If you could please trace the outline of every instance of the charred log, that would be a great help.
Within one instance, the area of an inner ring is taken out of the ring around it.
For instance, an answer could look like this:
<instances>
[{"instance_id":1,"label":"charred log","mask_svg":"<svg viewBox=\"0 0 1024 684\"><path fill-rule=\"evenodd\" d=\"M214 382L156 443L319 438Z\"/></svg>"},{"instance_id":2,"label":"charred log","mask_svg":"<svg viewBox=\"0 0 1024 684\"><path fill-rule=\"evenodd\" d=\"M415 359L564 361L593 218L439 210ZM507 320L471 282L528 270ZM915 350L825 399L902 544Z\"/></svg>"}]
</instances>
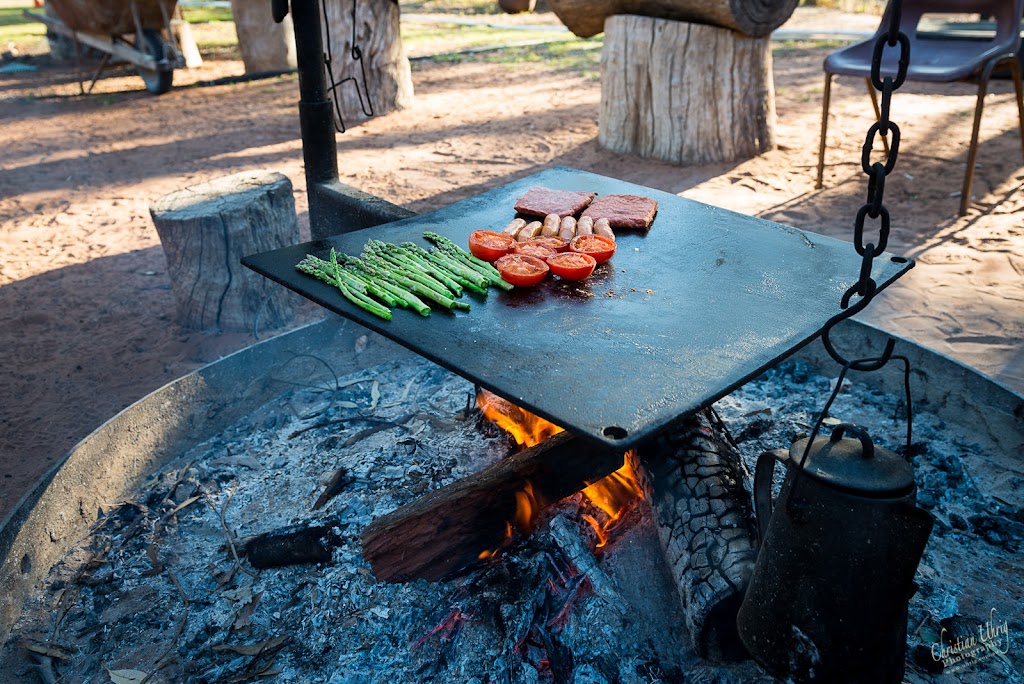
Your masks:
<instances>
[{"instance_id":1,"label":"charred log","mask_svg":"<svg viewBox=\"0 0 1024 684\"><path fill-rule=\"evenodd\" d=\"M709 409L663 433L640 449L637 467L650 499L665 557L670 566L684 611L693 648L702 657L717 661L743 658L747 655L737 635L736 616L752 571L756 554L751 502L743 481L748 475L733 441L716 415Z\"/></svg>"},{"instance_id":2,"label":"charred log","mask_svg":"<svg viewBox=\"0 0 1024 684\"><path fill-rule=\"evenodd\" d=\"M516 520L517 498L521 500L528 485L532 495L531 505L537 508L552 504L621 467L623 462L622 454L596 446L565 433L561 433L477 473L428 494L376 520L367 527L362 537L363 553L378 580L403 581L418 578L437 580L456 573L479 561L482 552L500 546L507 537L509 521Z\"/></svg>"},{"instance_id":3,"label":"charred log","mask_svg":"<svg viewBox=\"0 0 1024 684\"><path fill-rule=\"evenodd\" d=\"M299 524L260 534L245 541L238 550L246 557L254 568L267 568L301 564L326 563L331 561L334 548L342 544L341 528L342 522L321 522L317 524Z\"/></svg>"}]
</instances>

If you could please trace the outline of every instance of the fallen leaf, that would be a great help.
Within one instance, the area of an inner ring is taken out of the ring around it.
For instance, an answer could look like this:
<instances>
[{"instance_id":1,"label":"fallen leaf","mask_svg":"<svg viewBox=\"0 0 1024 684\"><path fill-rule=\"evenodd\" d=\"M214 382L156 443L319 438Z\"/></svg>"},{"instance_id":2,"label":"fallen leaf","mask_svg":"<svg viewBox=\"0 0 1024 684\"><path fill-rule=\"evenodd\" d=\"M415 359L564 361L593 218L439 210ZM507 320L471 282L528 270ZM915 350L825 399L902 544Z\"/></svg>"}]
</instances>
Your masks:
<instances>
[{"instance_id":1,"label":"fallen leaf","mask_svg":"<svg viewBox=\"0 0 1024 684\"><path fill-rule=\"evenodd\" d=\"M232 624L231 630L239 631L248 627L251 623L253 614L263 592L262 591L252 595L251 601L246 602L240 607Z\"/></svg>"},{"instance_id":2,"label":"fallen leaf","mask_svg":"<svg viewBox=\"0 0 1024 684\"><path fill-rule=\"evenodd\" d=\"M149 675L149 673L137 670L130 669L112 670L103 665L107 671L111 681L114 684L141 684ZM150 679L151 683L154 680Z\"/></svg>"},{"instance_id":3,"label":"fallen leaf","mask_svg":"<svg viewBox=\"0 0 1024 684\"><path fill-rule=\"evenodd\" d=\"M252 601L252 595L251 584L223 592L223 596L229 600L236 601L243 604Z\"/></svg>"},{"instance_id":4,"label":"fallen leaf","mask_svg":"<svg viewBox=\"0 0 1024 684\"><path fill-rule=\"evenodd\" d=\"M355 340L354 351L356 355L364 351L368 343L368 338L365 334Z\"/></svg>"}]
</instances>

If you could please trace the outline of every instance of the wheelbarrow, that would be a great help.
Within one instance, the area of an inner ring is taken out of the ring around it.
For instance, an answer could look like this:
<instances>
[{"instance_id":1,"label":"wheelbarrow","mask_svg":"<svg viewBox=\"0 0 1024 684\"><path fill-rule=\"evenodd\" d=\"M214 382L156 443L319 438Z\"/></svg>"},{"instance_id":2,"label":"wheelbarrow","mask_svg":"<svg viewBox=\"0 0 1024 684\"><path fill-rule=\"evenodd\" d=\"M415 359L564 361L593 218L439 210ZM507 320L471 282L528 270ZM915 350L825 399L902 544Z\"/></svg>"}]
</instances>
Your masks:
<instances>
[{"instance_id":1,"label":"wheelbarrow","mask_svg":"<svg viewBox=\"0 0 1024 684\"><path fill-rule=\"evenodd\" d=\"M104 54L87 90L81 81L82 93L91 91L103 70L115 64L130 64L134 66L149 92L157 95L165 93L171 88L174 69L186 65L171 28L171 19L178 0L46 0L55 17L26 10L24 14L45 24L50 30L71 40L80 56L80 46L84 45Z\"/></svg>"}]
</instances>

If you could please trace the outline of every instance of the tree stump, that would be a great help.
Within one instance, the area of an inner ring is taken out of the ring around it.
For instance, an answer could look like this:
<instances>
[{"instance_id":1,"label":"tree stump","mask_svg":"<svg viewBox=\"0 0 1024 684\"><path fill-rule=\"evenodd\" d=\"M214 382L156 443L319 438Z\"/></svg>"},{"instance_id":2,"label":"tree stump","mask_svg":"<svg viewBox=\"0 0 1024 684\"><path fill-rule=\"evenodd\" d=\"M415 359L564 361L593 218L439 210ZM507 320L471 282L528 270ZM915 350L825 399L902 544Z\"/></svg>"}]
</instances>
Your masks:
<instances>
[{"instance_id":1,"label":"tree stump","mask_svg":"<svg viewBox=\"0 0 1024 684\"><path fill-rule=\"evenodd\" d=\"M287 323L295 313L295 299L286 289L242 266L239 260L245 256L286 246L300 242L291 184L288 178L277 172L257 171L239 173L170 193L153 202L150 211L164 250L176 306L176 322L189 329L243 331L252 329L258 318L260 327L275 328Z\"/></svg>"},{"instance_id":2,"label":"tree stump","mask_svg":"<svg viewBox=\"0 0 1024 684\"><path fill-rule=\"evenodd\" d=\"M413 96L413 88L410 66L401 37L399 3L392 0L370 0L357 3L355 21L355 45L359 47L360 60L353 57L353 0L325 0L325 48L330 50L331 60L328 78L336 84L335 91L343 127L411 106Z\"/></svg>"},{"instance_id":3,"label":"tree stump","mask_svg":"<svg viewBox=\"0 0 1024 684\"><path fill-rule=\"evenodd\" d=\"M268 0L231 0L231 7L240 49L246 74L250 74L290 70L297 66L293 26L289 14L282 23L274 23L271 4Z\"/></svg>"},{"instance_id":4,"label":"tree stump","mask_svg":"<svg viewBox=\"0 0 1024 684\"><path fill-rule=\"evenodd\" d=\"M599 143L609 150L682 164L698 164L751 158L774 147L776 117L769 37L750 37L719 27L630 15L616 15L606 19L602 64L602 86L599 125Z\"/></svg>"}]
</instances>

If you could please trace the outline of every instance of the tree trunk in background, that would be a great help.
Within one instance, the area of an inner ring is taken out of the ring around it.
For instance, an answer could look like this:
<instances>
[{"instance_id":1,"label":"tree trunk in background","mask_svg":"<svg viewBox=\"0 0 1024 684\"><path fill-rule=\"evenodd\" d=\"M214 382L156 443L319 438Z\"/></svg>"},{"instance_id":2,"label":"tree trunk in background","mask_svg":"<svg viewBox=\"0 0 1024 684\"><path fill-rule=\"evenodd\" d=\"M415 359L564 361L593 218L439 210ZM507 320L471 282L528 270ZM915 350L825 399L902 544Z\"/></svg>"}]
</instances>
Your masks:
<instances>
[{"instance_id":1,"label":"tree trunk in background","mask_svg":"<svg viewBox=\"0 0 1024 684\"><path fill-rule=\"evenodd\" d=\"M287 323L294 315L296 298L283 287L240 265L241 257L299 243L299 234L290 180L280 173L265 171L239 173L173 192L158 199L151 206L150 211L167 259L168 271L177 308L176 321L187 329L249 331L257 324L262 328L275 328Z\"/></svg>"},{"instance_id":2,"label":"tree trunk in background","mask_svg":"<svg viewBox=\"0 0 1024 684\"><path fill-rule=\"evenodd\" d=\"M409 63L400 34L398 3L393 0L326 0L325 35L325 47L331 54L331 69L327 78L337 84L336 90L340 111L342 129L373 116L379 116L408 107L412 103L413 87ZM355 59L352 53L353 41L353 5L355 9L355 43L359 48L361 59Z\"/></svg>"},{"instance_id":3,"label":"tree trunk in background","mask_svg":"<svg viewBox=\"0 0 1024 684\"><path fill-rule=\"evenodd\" d=\"M599 143L611 151L682 164L697 164L747 159L774 148L776 116L769 37L752 38L727 29L696 24L629 15L608 17L605 27L605 41L602 54L602 86L599 125Z\"/></svg>"},{"instance_id":4,"label":"tree trunk in background","mask_svg":"<svg viewBox=\"0 0 1024 684\"><path fill-rule=\"evenodd\" d=\"M246 74L288 70L296 68L296 57L293 26L289 14L281 24L273 22L270 0L231 0L231 8Z\"/></svg>"}]
</instances>

